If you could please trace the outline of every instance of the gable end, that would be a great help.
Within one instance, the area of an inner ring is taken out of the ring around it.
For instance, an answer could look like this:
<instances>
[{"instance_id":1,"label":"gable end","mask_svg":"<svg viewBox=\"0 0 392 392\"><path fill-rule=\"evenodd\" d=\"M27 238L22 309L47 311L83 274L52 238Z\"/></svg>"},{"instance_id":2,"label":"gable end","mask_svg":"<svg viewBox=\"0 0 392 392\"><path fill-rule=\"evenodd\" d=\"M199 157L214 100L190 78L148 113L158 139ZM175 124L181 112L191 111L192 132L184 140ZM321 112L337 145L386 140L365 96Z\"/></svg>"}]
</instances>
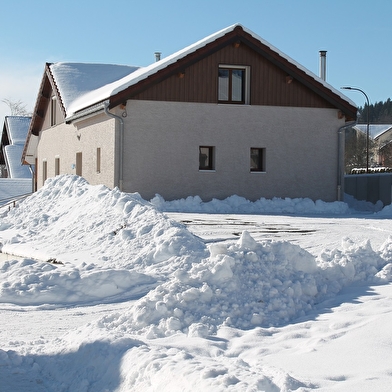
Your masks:
<instances>
[{"instance_id":1,"label":"gable end","mask_svg":"<svg viewBox=\"0 0 392 392\"><path fill-rule=\"evenodd\" d=\"M337 108L346 116L347 120L356 118L357 109L316 79L308 74L274 50L247 32L240 26L236 26L233 30L171 64L133 85L114 95L110 99L110 109L125 102L129 99L147 99L198 102L204 102L211 103L216 102L216 78L207 75L207 66L217 68L221 58L231 59L237 65L249 65L252 60L252 74L266 74L258 77L258 83L268 84L269 92L275 97L252 99L250 104L288 106L321 107ZM238 53L246 48L259 56L259 58L246 54L243 60ZM188 86L188 91L184 81L179 81L179 78L187 79L189 72L192 76L192 86ZM207 82L202 79L210 77L206 91L202 92L198 91ZM288 89L287 82L288 78L295 82ZM200 64L198 77L194 68L196 64ZM268 79L267 73L273 74L275 79ZM237 54L228 55L229 50ZM192 96L186 92L192 90ZM263 71L258 69L264 67ZM275 96L280 93L280 97Z\"/></svg>"}]
</instances>

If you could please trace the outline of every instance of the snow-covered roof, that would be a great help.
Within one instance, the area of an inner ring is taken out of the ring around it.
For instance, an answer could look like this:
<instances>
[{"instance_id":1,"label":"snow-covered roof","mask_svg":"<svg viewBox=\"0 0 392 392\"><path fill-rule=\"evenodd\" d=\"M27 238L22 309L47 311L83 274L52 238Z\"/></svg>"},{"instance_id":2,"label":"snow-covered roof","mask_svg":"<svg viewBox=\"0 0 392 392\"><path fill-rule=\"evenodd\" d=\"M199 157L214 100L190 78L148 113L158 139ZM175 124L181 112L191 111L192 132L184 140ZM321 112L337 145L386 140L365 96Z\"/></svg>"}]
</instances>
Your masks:
<instances>
[{"instance_id":1,"label":"snow-covered roof","mask_svg":"<svg viewBox=\"0 0 392 392\"><path fill-rule=\"evenodd\" d=\"M24 147L24 144L17 144L13 145L8 145L4 147L3 151L6 158L8 173L9 178L31 178L32 175L28 166L22 165L21 160L22 155Z\"/></svg>"},{"instance_id":2,"label":"snow-covered roof","mask_svg":"<svg viewBox=\"0 0 392 392\"><path fill-rule=\"evenodd\" d=\"M8 140L6 139L2 139L2 150L5 162L8 172L8 178L31 178L31 172L27 166L23 166L21 162L22 158L22 155L31 120L31 117L19 116L6 116L4 124L3 131L7 133Z\"/></svg>"},{"instance_id":3,"label":"snow-covered roof","mask_svg":"<svg viewBox=\"0 0 392 392\"><path fill-rule=\"evenodd\" d=\"M32 178L0 178L0 206L3 205L20 196L28 194L32 192Z\"/></svg>"},{"instance_id":4,"label":"snow-covered roof","mask_svg":"<svg viewBox=\"0 0 392 392\"><path fill-rule=\"evenodd\" d=\"M115 81L119 80L137 70L139 67L123 65L107 64L77 63L60 62L52 64L49 67L58 90L60 90L62 102L67 113L67 115L73 103L81 97L102 87L102 86L109 85Z\"/></svg>"},{"instance_id":5,"label":"snow-covered roof","mask_svg":"<svg viewBox=\"0 0 392 392\"><path fill-rule=\"evenodd\" d=\"M19 116L5 116L5 124L10 144L23 144L25 143L31 119L31 117Z\"/></svg>"},{"instance_id":6,"label":"snow-covered roof","mask_svg":"<svg viewBox=\"0 0 392 392\"><path fill-rule=\"evenodd\" d=\"M369 124L369 135L374 139L378 138L380 136L384 133L392 128L392 124ZM367 124L356 124L355 128L364 133L368 132L367 131Z\"/></svg>"},{"instance_id":7,"label":"snow-covered roof","mask_svg":"<svg viewBox=\"0 0 392 392\"><path fill-rule=\"evenodd\" d=\"M356 107L355 103L341 92L330 85L325 81L283 53L259 36L243 26L237 23L221 30L185 48L146 67L136 69L132 72L121 78L107 83L103 83L98 87L89 89L87 83L83 93L78 94L74 94L72 102L67 102L67 118L72 117L75 113L95 104L106 100L129 87L134 85L190 54L223 36L239 27L283 58L327 88L354 107Z\"/></svg>"}]
</instances>

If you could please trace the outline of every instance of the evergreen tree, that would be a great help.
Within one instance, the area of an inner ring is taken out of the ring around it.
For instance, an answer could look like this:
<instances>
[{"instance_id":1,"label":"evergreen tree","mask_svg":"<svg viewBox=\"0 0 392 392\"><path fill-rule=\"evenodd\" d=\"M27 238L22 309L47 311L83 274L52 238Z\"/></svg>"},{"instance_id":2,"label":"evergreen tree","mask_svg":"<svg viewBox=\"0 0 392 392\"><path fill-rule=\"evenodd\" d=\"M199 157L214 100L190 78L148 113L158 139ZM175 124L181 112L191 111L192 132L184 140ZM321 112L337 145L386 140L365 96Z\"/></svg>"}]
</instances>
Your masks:
<instances>
[{"instance_id":1,"label":"evergreen tree","mask_svg":"<svg viewBox=\"0 0 392 392\"><path fill-rule=\"evenodd\" d=\"M392 102L389 97L385 102L380 101L369 105L369 122L375 124L392 123ZM363 107L358 107L358 123L367 123L367 111L368 107L366 103Z\"/></svg>"}]
</instances>

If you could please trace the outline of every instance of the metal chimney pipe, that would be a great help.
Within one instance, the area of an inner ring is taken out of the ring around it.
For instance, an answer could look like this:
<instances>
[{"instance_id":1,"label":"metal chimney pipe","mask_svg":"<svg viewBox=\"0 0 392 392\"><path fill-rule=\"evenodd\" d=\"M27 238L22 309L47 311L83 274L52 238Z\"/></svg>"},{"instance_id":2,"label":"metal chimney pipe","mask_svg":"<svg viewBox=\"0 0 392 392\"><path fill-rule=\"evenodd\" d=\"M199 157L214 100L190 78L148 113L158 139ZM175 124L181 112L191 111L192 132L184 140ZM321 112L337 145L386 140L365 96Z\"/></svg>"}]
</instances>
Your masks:
<instances>
[{"instance_id":1,"label":"metal chimney pipe","mask_svg":"<svg viewBox=\"0 0 392 392\"><path fill-rule=\"evenodd\" d=\"M161 60L161 52L156 52L154 53L155 57L155 60L156 62Z\"/></svg>"},{"instance_id":2,"label":"metal chimney pipe","mask_svg":"<svg viewBox=\"0 0 392 392\"><path fill-rule=\"evenodd\" d=\"M320 75L319 75L321 79L325 81L326 79L326 55L327 51L323 50L321 50L319 51L320 55Z\"/></svg>"}]
</instances>

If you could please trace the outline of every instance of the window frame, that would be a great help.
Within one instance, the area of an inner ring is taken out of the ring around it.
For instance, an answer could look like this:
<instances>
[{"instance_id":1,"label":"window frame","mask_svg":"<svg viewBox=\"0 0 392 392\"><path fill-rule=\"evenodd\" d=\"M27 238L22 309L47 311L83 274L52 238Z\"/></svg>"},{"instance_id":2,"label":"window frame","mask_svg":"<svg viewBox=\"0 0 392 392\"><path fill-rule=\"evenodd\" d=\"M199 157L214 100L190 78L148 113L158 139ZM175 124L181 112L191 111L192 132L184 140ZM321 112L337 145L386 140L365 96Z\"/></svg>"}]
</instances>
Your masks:
<instances>
[{"instance_id":1,"label":"window frame","mask_svg":"<svg viewBox=\"0 0 392 392\"><path fill-rule=\"evenodd\" d=\"M217 90L218 95L217 99L219 104L229 104L246 105L250 105L250 66L240 65L223 64L219 64L218 69L218 81L217 79L218 87L218 92ZM243 76L242 85L242 101L234 101L232 98L232 71L240 70L244 72ZM222 70L229 70L229 87L228 85L229 92L228 100L220 99L219 95L220 89L219 71Z\"/></svg>"},{"instance_id":2,"label":"window frame","mask_svg":"<svg viewBox=\"0 0 392 392\"><path fill-rule=\"evenodd\" d=\"M199 171L214 171L215 169L215 148L214 146L200 145L199 148ZM201 166L202 149L208 149L207 158L207 165Z\"/></svg>"},{"instance_id":3,"label":"window frame","mask_svg":"<svg viewBox=\"0 0 392 392\"><path fill-rule=\"evenodd\" d=\"M256 147L251 147L250 150L250 172L253 173L265 173L266 171L266 148ZM255 166L252 166L252 161L253 151L257 151L257 161Z\"/></svg>"}]
</instances>

